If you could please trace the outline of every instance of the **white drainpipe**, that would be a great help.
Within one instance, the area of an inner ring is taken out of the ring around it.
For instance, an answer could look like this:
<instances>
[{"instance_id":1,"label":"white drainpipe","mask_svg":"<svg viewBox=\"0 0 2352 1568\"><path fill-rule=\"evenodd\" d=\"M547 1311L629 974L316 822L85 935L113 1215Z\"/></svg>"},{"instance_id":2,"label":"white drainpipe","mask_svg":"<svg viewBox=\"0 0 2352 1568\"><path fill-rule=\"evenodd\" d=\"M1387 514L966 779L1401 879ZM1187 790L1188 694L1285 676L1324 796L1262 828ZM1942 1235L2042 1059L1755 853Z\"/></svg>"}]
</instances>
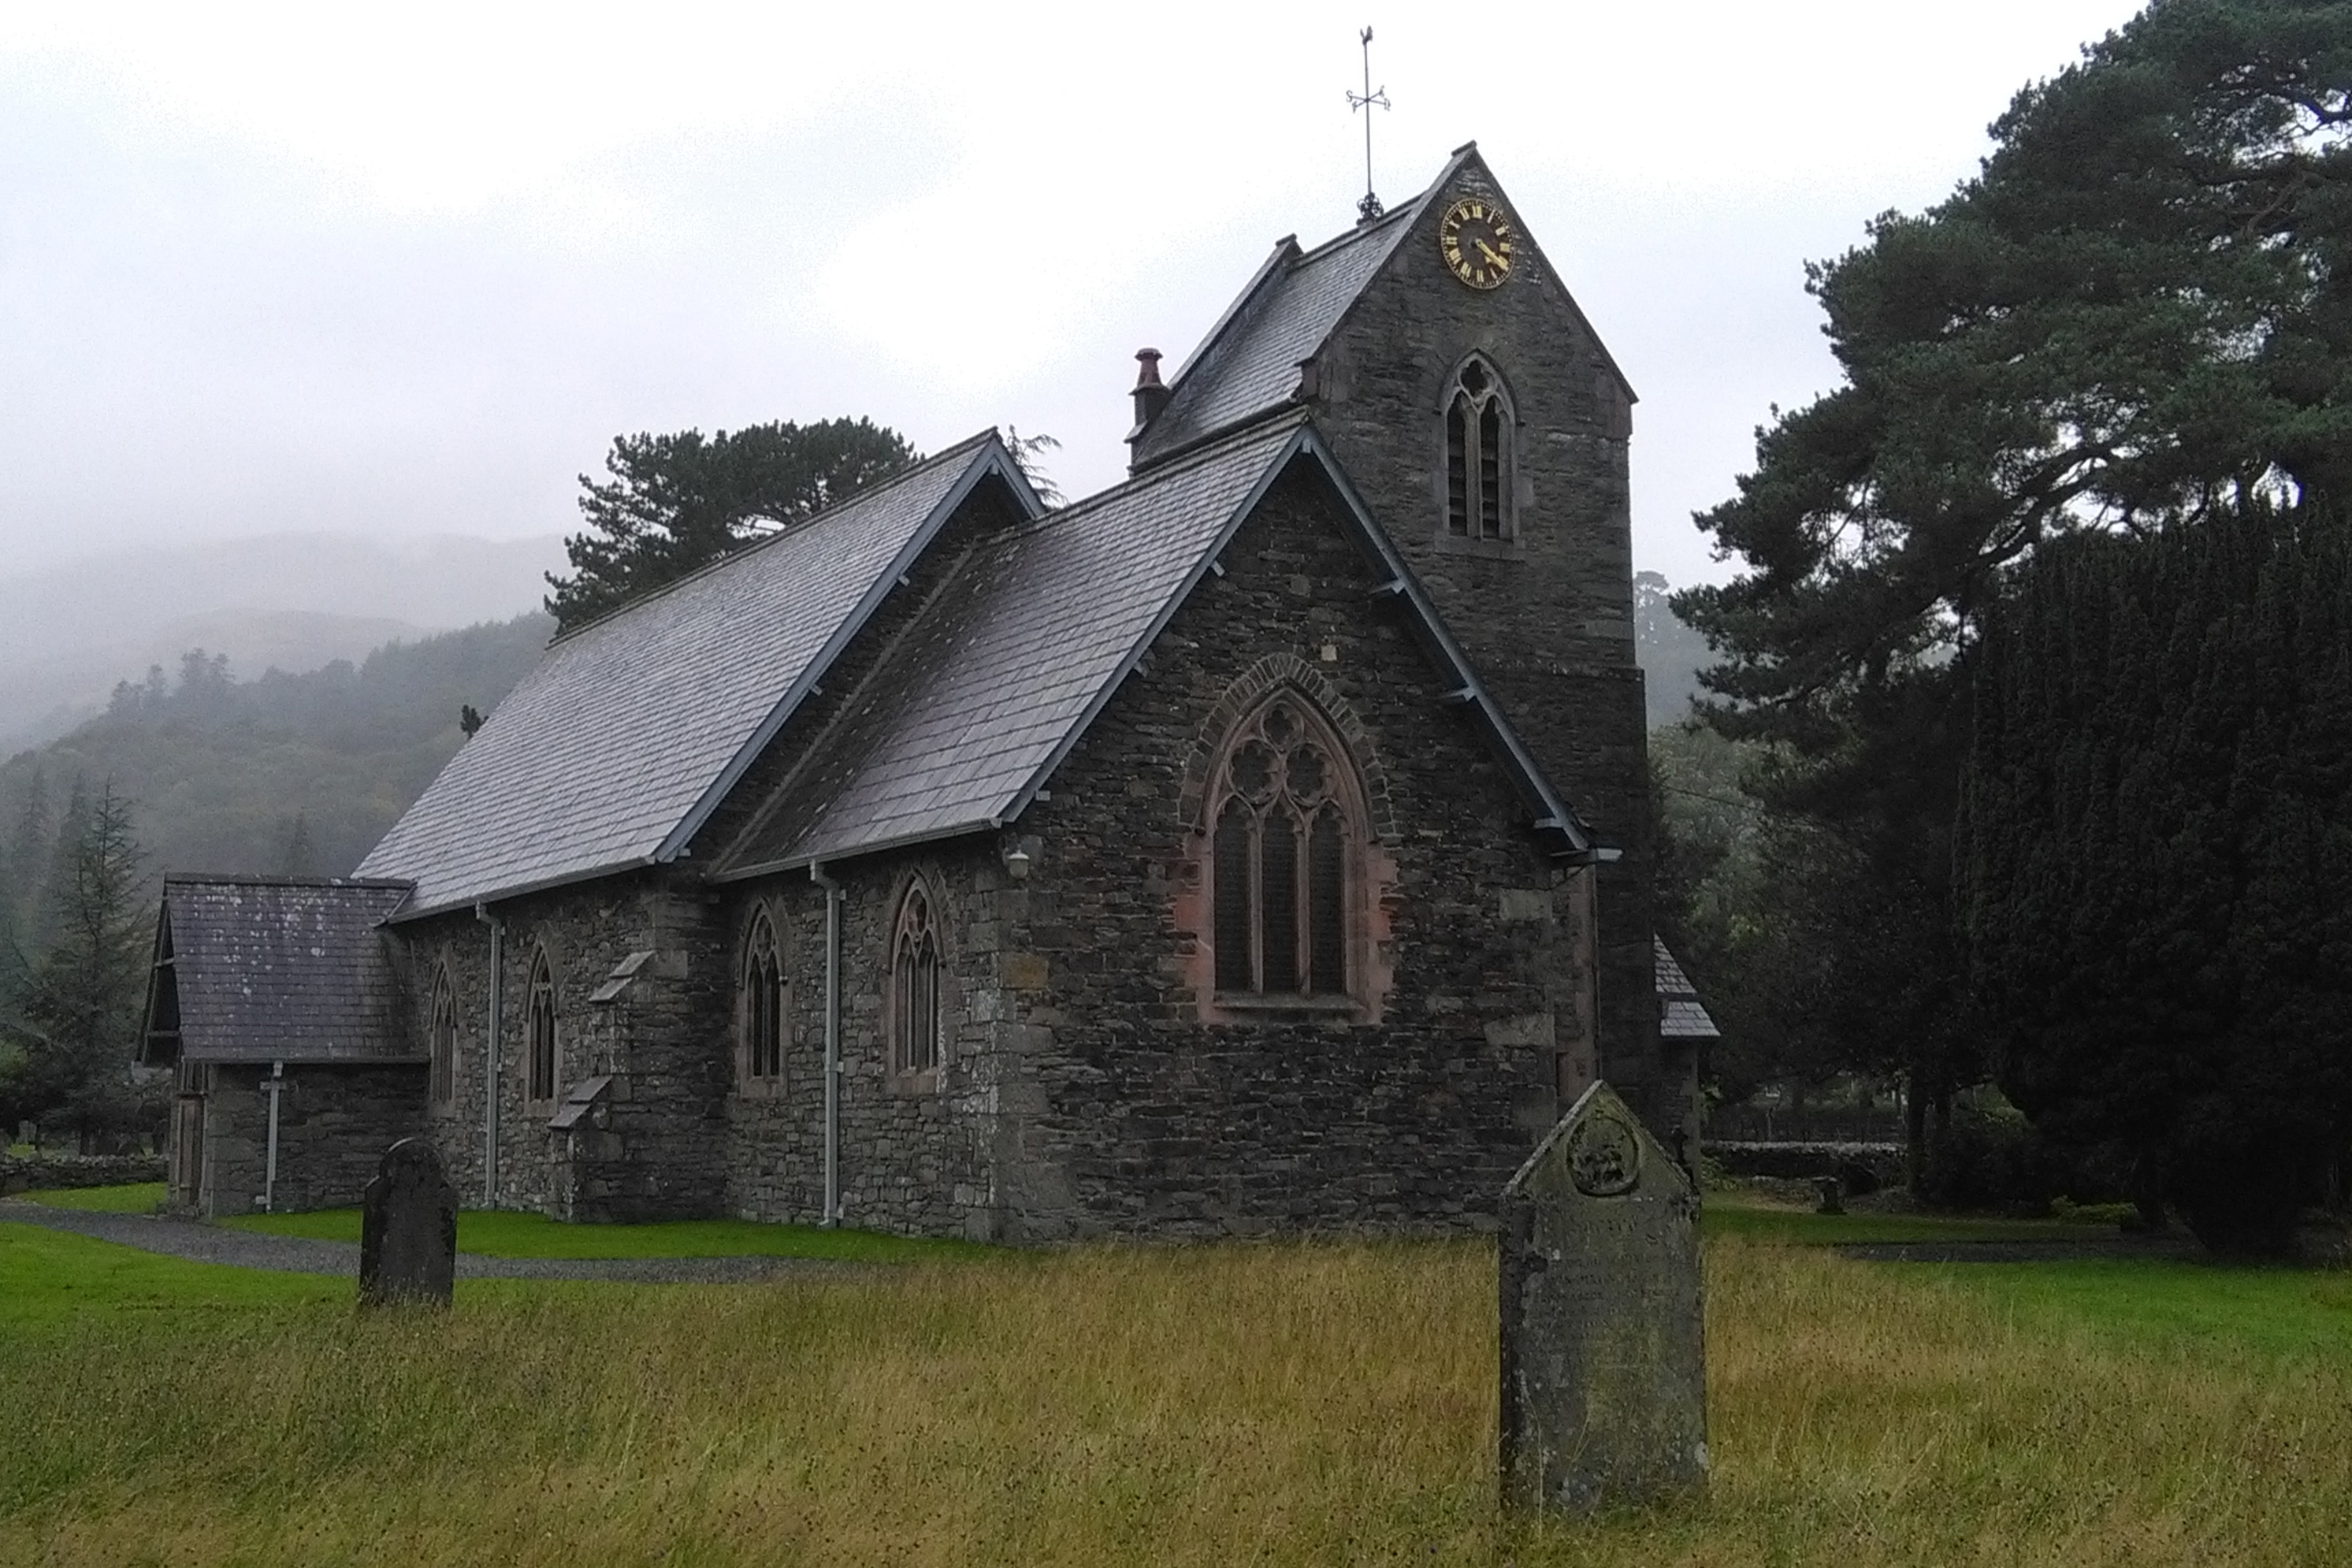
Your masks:
<instances>
[{"instance_id":1,"label":"white drainpipe","mask_svg":"<svg viewBox=\"0 0 2352 1568\"><path fill-rule=\"evenodd\" d=\"M261 1205L265 1212L274 1212L274 1189L278 1161L280 1095L287 1083L284 1078L284 1062L273 1061L270 1076L262 1082L269 1096L265 1172L265 1187Z\"/></svg>"},{"instance_id":2,"label":"white drainpipe","mask_svg":"<svg viewBox=\"0 0 2352 1568\"><path fill-rule=\"evenodd\" d=\"M814 862L810 867L811 879L826 890L826 965L824 1085L824 1192L821 1226L838 1226L842 1218L839 1183L840 1016L841 981L840 974L842 886Z\"/></svg>"},{"instance_id":3,"label":"white drainpipe","mask_svg":"<svg viewBox=\"0 0 2352 1568\"><path fill-rule=\"evenodd\" d=\"M484 1206L497 1207L499 1175L499 1091L502 1075L500 1023L502 1007L503 950L503 922L489 916L487 903L476 904L476 919L488 928L488 1015L485 1037Z\"/></svg>"}]
</instances>

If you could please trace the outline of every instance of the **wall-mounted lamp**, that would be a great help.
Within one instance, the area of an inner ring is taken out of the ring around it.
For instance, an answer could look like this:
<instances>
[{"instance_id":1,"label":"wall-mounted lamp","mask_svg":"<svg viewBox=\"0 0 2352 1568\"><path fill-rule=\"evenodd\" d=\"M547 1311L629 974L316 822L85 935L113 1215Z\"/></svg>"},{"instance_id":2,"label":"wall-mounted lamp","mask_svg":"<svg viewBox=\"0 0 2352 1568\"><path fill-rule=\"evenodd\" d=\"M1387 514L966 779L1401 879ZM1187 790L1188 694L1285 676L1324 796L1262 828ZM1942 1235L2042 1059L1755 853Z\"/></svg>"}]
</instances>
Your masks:
<instances>
[{"instance_id":1,"label":"wall-mounted lamp","mask_svg":"<svg viewBox=\"0 0 2352 1568\"><path fill-rule=\"evenodd\" d=\"M1024 849L1016 846L1004 853L1003 863L1010 877L1016 881L1026 880L1030 871L1033 858Z\"/></svg>"}]
</instances>

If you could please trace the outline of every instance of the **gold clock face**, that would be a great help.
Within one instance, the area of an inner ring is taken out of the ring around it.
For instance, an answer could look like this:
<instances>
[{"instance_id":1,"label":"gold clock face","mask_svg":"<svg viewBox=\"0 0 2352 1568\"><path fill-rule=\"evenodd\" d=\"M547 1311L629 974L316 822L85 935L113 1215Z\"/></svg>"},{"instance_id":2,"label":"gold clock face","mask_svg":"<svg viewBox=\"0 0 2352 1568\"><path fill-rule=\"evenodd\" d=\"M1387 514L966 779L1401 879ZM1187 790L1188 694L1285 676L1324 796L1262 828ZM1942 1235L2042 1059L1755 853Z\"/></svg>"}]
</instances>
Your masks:
<instances>
[{"instance_id":1,"label":"gold clock face","mask_svg":"<svg viewBox=\"0 0 2352 1568\"><path fill-rule=\"evenodd\" d=\"M1442 217L1439 234L1441 251L1447 267L1459 280L1474 289L1487 289L1498 287L1510 276L1516 231L1507 215L1496 204L1482 197L1467 196L1454 202Z\"/></svg>"}]
</instances>

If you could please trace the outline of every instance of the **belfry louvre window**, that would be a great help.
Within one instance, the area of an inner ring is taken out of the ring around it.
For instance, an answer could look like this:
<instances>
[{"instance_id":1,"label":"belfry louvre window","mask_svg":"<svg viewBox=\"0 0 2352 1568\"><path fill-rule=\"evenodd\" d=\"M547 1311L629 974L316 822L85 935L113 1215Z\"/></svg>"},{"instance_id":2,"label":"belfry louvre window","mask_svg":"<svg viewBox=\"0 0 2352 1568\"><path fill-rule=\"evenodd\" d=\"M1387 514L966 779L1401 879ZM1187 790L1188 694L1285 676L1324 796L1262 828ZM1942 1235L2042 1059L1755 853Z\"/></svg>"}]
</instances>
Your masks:
<instances>
[{"instance_id":1,"label":"belfry louvre window","mask_svg":"<svg viewBox=\"0 0 2352 1568\"><path fill-rule=\"evenodd\" d=\"M767 1080L782 1077L784 1042L785 990L774 930L764 911L755 919L746 943L742 977L743 1073L748 1079Z\"/></svg>"},{"instance_id":2,"label":"belfry louvre window","mask_svg":"<svg viewBox=\"0 0 2352 1568\"><path fill-rule=\"evenodd\" d=\"M901 1074L929 1073L939 1066L940 1056L940 947L931 898L919 881L908 889L901 906L894 934L888 1025L892 1068Z\"/></svg>"},{"instance_id":3,"label":"belfry louvre window","mask_svg":"<svg viewBox=\"0 0 2352 1568\"><path fill-rule=\"evenodd\" d=\"M557 1063L556 1012L554 986L548 958L543 951L535 957L530 985L527 1016L527 1098L533 1101L553 1100L556 1092Z\"/></svg>"},{"instance_id":4,"label":"belfry louvre window","mask_svg":"<svg viewBox=\"0 0 2352 1568\"><path fill-rule=\"evenodd\" d=\"M1236 728L1217 778L1211 865L1215 988L1221 998L1344 998L1349 991L1350 842L1352 790L1347 787L1345 754L1328 731L1302 703L1281 697Z\"/></svg>"},{"instance_id":5,"label":"belfry louvre window","mask_svg":"<svg viewBox=\"0 0 2352 1568\"><path fill-rule=\"evenodd\" d=\"M1446 531L1450 537L1477 540L1506 540L1513 537L1511 456L1514 437L1514 419L1495 374L1482 362L1473 358L1457 374L1446 406Z\"/></svg>"},{"instance_id":6,"label":"belfry louvre window","mask_svg":"<svg viewBox=\"0 0 2352 1568\"><path fill-rule=\"evenodd\" d=\"M455 1100L456 1016L453 988L446 966L436 971L428 1014L428 1038L430 1100L435 1106L446 1107Z\"/></svg>"}]
</instances>

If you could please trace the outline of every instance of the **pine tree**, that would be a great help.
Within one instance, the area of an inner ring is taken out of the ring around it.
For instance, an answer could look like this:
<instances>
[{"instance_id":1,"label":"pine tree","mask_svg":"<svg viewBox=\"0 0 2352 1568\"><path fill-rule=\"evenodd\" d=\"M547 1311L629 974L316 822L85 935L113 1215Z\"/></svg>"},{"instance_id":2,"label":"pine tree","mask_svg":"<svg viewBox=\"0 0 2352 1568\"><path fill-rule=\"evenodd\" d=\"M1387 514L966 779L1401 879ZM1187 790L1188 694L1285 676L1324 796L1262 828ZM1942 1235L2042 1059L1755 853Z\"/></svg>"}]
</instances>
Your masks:
<instances>
[{"instance_id":1,"label":"pine tree","mask_svg":"<svg viewBox=\"0 0 2352 1568\"><path fill-rule=\"evenodd\" d=\"M908 465L918 456L901 437L866 419L841 418L803 426L782 421L704 436L698 431L616 437L604 466L611 478L601 483L583 474L579 505L589 527L564 541L572 573L567 577L550 574L546 607L567 630L725 556L770 532L821 511Z\"/></svg>"},{"instance_id":2,"label":"pine tree","mask_svg":"<svg viewBox=\"0 0 2352 1568\"><path fill-rule=\"evenodd\" d=\"M9 837L0 845L0 1003L5 1003L19 988L29 963L29 947L33 934L30 912L42 887L51 835L47 774L36 762L24 784Z\"/></svg>"},{"instance_id":3,"label":"pine tree","mask_svg":"<svg viewBox=\"0 0 2352 1568\"><path fill-rule=\"evenodd\" d=\"M80 830L62 846L50 897L56 936L31 970L18 1013L23 1044L9 1097L25 1114L73 1128L85 1146L100 1132L128 1130L140 1112L131 1074L147 975L147 920L140 896L142 855L131 830L131 804L115 792L110 780L82 811Z\"/></svg>"}]
</instances>

